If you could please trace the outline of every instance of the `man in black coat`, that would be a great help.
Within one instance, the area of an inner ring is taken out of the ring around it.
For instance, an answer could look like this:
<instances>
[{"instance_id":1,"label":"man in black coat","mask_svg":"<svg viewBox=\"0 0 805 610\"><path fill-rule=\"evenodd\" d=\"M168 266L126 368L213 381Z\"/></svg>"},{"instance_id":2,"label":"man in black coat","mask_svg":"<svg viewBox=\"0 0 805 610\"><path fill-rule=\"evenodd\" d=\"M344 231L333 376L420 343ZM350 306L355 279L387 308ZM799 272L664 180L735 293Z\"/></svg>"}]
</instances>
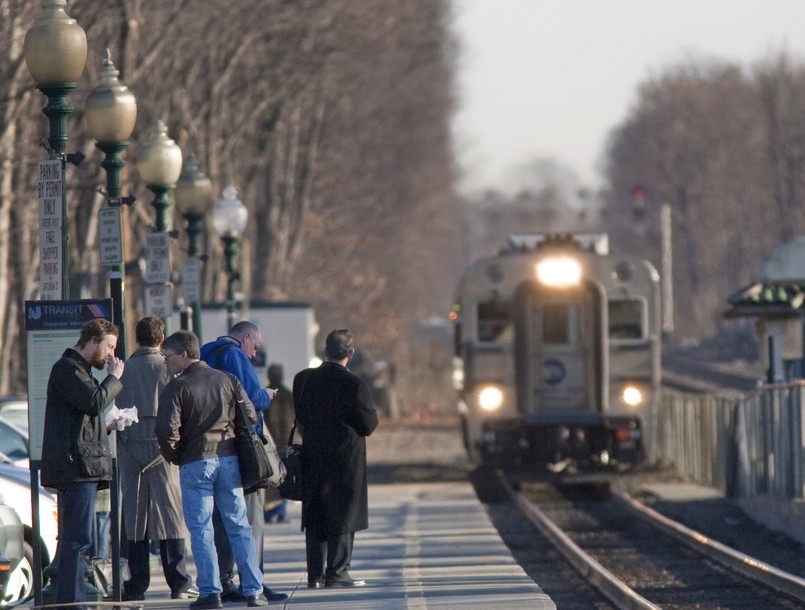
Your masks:
<instances>
[{"instance_id":1,"label":"man in black coat","mask_svg":"<svg viewBox=\"0 0 805 610\"><path fill-rule=\"evenodd\" d=\"M68 348L52 368L48 382L42 453L41 484L57 490L59 527L58 556L57 603L81 602L86 600L84 585L86 566L84 555L91 545L95 515L95 505L98 488L107 488L112 477L112 465L103 413L123 388L120 378L124 370L124 362L113 355L120 331L113 323L104 319L95 319L82 326L78 342L74 348ZM99 383L92 374L91 368L108 371L106 377Z\"/></svg>"},{"instance_id":2,"label":"man in black coat","mask_svg":"<svg viewBox=\"0 0 805 610\"><path fill-rule=\"evenodd\" d=\"M302 528L305 532L308 587L347 587L364 585L365 581L352 579L349 573L355 531L368 529L368 494L365 438L373 432L378 424L377 414L371 403L368 384L347 370L346 365L355 353L352 334L348 329L332 331L326 338L325 361L319 368L302 370L295 376L293 384L294 407L303 437L302 471L303 485Z\"/></svg>"}]
</instances>

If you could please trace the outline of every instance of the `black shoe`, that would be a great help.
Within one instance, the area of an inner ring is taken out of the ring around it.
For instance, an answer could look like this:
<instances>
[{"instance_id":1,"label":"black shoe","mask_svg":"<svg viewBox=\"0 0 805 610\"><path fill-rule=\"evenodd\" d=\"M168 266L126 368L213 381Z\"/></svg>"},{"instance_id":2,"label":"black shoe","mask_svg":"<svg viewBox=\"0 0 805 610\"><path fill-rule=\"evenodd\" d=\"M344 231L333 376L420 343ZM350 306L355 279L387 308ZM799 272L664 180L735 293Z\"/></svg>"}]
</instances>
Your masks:
<instances>
[{"instance_id":1,"label":"black shoe","mask_svg":"<svg viewBox=\"0 0 805 610\"><path fill-rule=\"evenodd\" d=\"M201 596L197 599L189 604L189 608L192 610L213 610L222 609L223 605L219 594L212 594L205 596Z\"/></svg>"},{"instance_id":2,"label":"black shoe","mask_svg":"<svg viewBox=\"0 0 805 610\"><path fill-rule=\"evenodd\" d=\"M180 591L171 592L171 599L191 599L199 597L199 591L194 588L188 588L188 589Z\"/></svg>"},{"instance_id":3,"label":"black shoe","mask_svg":"<svg viewBox=\"0 0 805 610\"><path fill-rule=\"evenodd\" d=\"M225 602L242 602L247 599L240 591L238 588L226 588L221 594L221 600Z\"/></svg>"},{"instance_id":4,"label":"black shoe","mask_svg":"<svg viewBox=\"0 0 805 610\"><path fill-rule=\"evenodd\" d=\"M121 597L122 601L143 601L145 598L143 593L130 593L124 591Z\"/></svg>"},{"instance_id":5,"label":"black shoe","mask_svg":"<svg viewBox=\"0 0 805 610\"><path fill-rule=\"evenodd\" d=\"M264 585L263 588L263 594L268 601L283 601L288 599L288 595L284 593L278 592L272 590L268 587Z\"/></svg>"},{"instance_id":6,"label":"black shoe","mask_svg":"<svg viewBox=\"0 0 805 610\"><path fill-rule=\"evenodd\" d=\"M261 593L260 594L249 596L247 598L247 607L261 607L268 606L268 601L266 598L266 596Z\"/></svg>"},{"instance_id":7,"label":"black shoe","mask_svg":"<svg viewBox=\"0 0 805 610\"><path fill-rule=\"evenodd\" d=\"M347 577L349 578L343 578L327 580L325 582L325 587L332 588L337 588L358 587L367 585L365 580L357 580Z\"/></svg>"},{"instance_id":8,"label":"black shoe","mask_svg":"<svg viewBox=\"0 0 805 610\"><path fill-rule=\"evenodd\" d=\"M308 588L322 588L324 585L324 581L323 577L319 577L321 578L313 579L308 579Z\"/></svg>"}]
</instances>

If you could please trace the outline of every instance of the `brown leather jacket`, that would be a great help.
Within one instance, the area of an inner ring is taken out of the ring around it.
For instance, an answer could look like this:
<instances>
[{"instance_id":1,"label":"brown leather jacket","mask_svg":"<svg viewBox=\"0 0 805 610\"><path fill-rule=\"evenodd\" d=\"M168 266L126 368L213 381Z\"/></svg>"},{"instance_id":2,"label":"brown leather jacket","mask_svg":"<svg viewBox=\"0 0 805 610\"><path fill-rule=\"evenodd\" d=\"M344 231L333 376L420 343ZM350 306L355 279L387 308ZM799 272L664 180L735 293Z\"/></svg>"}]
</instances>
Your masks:
<instances>
[{"instance_id":1,"label":"brown leather jacket","mask_svg":"<svg viewBox=\"0 0 805 610\"><path fill-rule=\"evenodd\" d=\"M181 465L202 459L235 455L235 416L238 396L242 396L247 417L253 427L256 421L256 411L235 376L212 368L202 361L191 363L179 376L172 379L160 395L156 426L156 433L162 455L169 462Z\"/></svg>"}]
</instances>

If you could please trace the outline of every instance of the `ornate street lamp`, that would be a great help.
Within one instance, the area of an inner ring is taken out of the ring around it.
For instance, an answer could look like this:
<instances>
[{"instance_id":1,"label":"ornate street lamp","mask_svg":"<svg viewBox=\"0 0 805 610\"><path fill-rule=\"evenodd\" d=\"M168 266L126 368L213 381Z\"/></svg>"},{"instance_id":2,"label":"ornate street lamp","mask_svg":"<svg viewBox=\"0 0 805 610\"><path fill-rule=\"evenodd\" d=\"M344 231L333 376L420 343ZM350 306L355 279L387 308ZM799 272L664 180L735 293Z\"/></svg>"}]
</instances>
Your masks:
<instances>
[{"instance_id":1,"label":"ornate street lamp","mask_svg":"<svg viewBox=\"0 0 805 610\"><path fill-rule=\"evenodd\" d=\"M222 197L215 205L212 212L214 229L224 243L224 251L228 281L227 286L227 313L228 329L235 325L235 301L234 284L240 277L240 273L235 267L235 259L237 255L239 243L243 236L248 218L248 211L244 204L238 199L236 187L229 185L222 190Z\"/></svg>"},{"instance_id":2,"label":"ornate street lamp","mask_svg":"<svg viewBox=\"0 0 805 610\"><path fill-rule=\"evenodd\" d=\"M97 140L96 146L104 152L105 158L101 164L107 174L107 195L109 204L118 214L123 203L133 204L133 197L122 198L121 172L126 163L120 155L127 146L136 121L137 108L134 96L118 79L119 72L111 61L109 49L106 50L99 84L86 99L85 116L90 135ZM128 355L125 303L125 262L121 260L114 263L110 277L110 291L113 302L113 320L120 330L120 335L116 350L116 355L124 360ZM111 490L111 519L113 600L121 601L122 586L119 560L120 554L120 524L119 485L116 454L113 452ZM120 227L119 215L116 226Z\"/></svg>"},{"instance_id":3,"label":"ornate street lamp","mask_svg":"<svg viewBox=\"0 0 805 610\"><path fill-rule=\"evenodd\" d=\"M200 242L203 219L213 205L212 185L210 180L200 169L195 155L191 154L185 162L185 165L176 185L175 196L177 208L187 222L188 250L187 273L183 273L183 289L187 300L192 302L192 329L201 344L202 322L202 300ZM193 283L193 298L188 298L188 290Z\"/></svg>"},{"instance_id":4,"label":"ornate street lamp","mask_svg":"<svg viewBox=\"0 0 805 610\"><path fill-rule=\"evenodd\" d=\"M110 207L119 209L124 202L121 196L122 189L121 178L122 169L126 164L120 153L127 148L136 120L137 108L134 96L118 79L119 72L111 61L109 49L106 49L101 75L100 83L89 95L86 102L85 116L90 135L97 140L96 146L106 155L101 165L106 170L107 180L107 196ZM118 357L125 359L127 355L125 304L125 265L122 261L114 264L110 279L110 290L114 305L114 321L120 329L120 337L116 351Z\"/></svg>"},{"instance_id":5,"label":"ornate street lamp","mask_svg":"<svg viewBox=\"0 0 805 610\"><path fill-rule=\"evenodd\" d=\"M25 35L23 52L27 66L39 90L47 96L48 102L43 111L49 121L48 149L51 160L61 159L61 182L63 186L65 177L65 162L69 161L77 165L83 160L83 154L65 155L67 140L67 121L74 108L68 104L68 94L75 89L85 67L87 56L87 39L83 29L65 13L66 0L43 0L42 5L43 10L38 20ZM69 298L68 237L66 192L62 185L60 220L61 224L61 254L59 258L61 266L61 298L65 300Z\"/></svg>"},{"instance_id":6,"label":"ornate street lamp","mask_svg":"<svg viewBox=\"0 0 805 610\"><path fill-rule=\"evenodd\" d=\"M167 134L167 128L161 120L157 120L151 129L146 140L140 148L137 157L137 168L148 189L152 191L156 197L152 204L156 211L156 231L168 231L168 216L167 211L171 203L169 196L170 191L175 188L182 170L182 153L179 147Z\"/></svg>"},{"instance_id":7,"label":"ornate street lamp","mask_svg":"<svg viewBox=\"0 0 805 610\"><path fill-rule=\"evenodd\" d=\"M168 209L171 203L169 193L175 186L182 170L182 152L176 143L168 137L166 127L161 120L157 120L137 154L137 166L140 174L146 183L147 188L155 194L155 199L151 202L156 211L156 223L153 238L161 238L155 242L163 245L157 251L164 251L165 256L151 259L150 264L164 266L160 271L169 278L154 280L158 285L150 286L146 289L156 294L156 298L161 299L162 305L159 312L164 322L166 335L170 334L170 324L173 307L173 301L170 280L170 268L168 224Z\"/></svg>"}]
</instances>

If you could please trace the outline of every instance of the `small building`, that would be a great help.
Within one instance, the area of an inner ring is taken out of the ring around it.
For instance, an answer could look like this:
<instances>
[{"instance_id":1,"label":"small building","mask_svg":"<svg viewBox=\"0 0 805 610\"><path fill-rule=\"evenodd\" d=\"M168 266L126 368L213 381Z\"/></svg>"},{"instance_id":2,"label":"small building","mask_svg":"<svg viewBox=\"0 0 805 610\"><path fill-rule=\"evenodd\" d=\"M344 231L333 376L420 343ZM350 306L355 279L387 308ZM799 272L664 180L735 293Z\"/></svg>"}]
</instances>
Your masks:
<instances>
[{"instance_id":1,"label":"small building","mask_svg":"<svg viewBox=\"0 0 805 610\"><path fill-rule=\"evenodd\" d=\"M805 363L803 359L803 342L805 306L805 236L779 245L773 249L771 257L760 266L758 281L733 293L728 299L730 307L724 314L726 318L749 317L756 318L756 328L761 360L767 372L766 381L770 383L788 381L805 378Z\"/></svg>"}]
</instances>

